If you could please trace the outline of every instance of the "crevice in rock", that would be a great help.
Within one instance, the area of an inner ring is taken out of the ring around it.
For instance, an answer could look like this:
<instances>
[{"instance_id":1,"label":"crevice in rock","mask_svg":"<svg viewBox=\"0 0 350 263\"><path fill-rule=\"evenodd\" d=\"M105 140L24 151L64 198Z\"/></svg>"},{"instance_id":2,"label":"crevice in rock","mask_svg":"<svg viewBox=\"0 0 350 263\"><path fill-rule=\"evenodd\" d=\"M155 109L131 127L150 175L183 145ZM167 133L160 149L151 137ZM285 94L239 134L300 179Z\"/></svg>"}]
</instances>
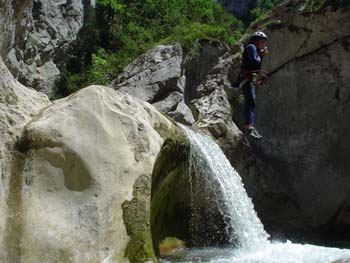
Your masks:
<instances>
[{"instance_id":1,"label":"crevice in rock","mask_svg":"<svg viewBox=\"0 0 350 263\"><path fill-rule=\"evenodd\" d=\"M186 56L183 63L183 67L185 72L186 79L185 88L184 94L185 104L190 107L190 102L196 98L196 89L207 77L212 68L217 65L219 59L228 49L223 43L214 41L206 40L204 39L200 41L201 47L200 54L196 57L192 57Z\"/></svg>"},{"instance_id":2,"label":"crevice in rock","mask_svg":"<svg viewBox=\"0 0 350 263\"><path fill-rule=\"evenodd\" d=\"M336 39L333 41L327 44L322 45L318 48L315 49L300 56L294 57L294 58L287 61L270 72L269 71L269 76L271 76L273 75L287 65L295 61L297 61L304 58L314 54L318 52L323 49L325 49L337 43L338 42L346 40L350 38L350 35L346 35L346 36Z\"/></svg>"},{"instance_id":3,"label":"crevice in rock","mask_svg":"<svg viewBox=\"0 0 350 263\"><path fill-rule=\"evenodd\" d=\"M335 94L333 98L335 100L339 101L340 99L340 89L341 88L337 87Z\"/></svg>"},{"instance_id":4,"label":"crevice in rock","mask_svg":"<svg viewBox=\"0 0 350 263\"><path fill-rule=\"evenodd\" d=\"M168 97L172 92L177 91L181 92L177 86L178 82L178 78L174 78L167 80L166 83L155 83L155 84L160 86L159 91L150 103L152 104L157 102L162 101Z\"/></svg>"},{"instance_id":5,"label":"crevice in rock","mask_svg":"<svg viewBox=\"0 0 350 263\"><path fill-rule=\"evenodd\" d=\"M295 53L297 54L304 48L306 47L307 43L310 39L313 32L313 31L306 28L303 28L305 32L309 32L308 33L305 40L304 41L300 46L298 51Z\"/></svg>"},{"instance_id":6,"label":"crevice in rock","mask_svg":"<svg viewBox=\"0 0 350 263\"><path fill-rule=\"evenodd\" d=\"M21 247L20 243L23 235L23 221L22 198L23 172L24 170L25 159L23 154L17 153L15 151L12 164L12 170L9 187L9 192L8 197L6 202L8 207L7 214L5 238L4 238L6 246L5 250L7 254L8 262L15 263L21 263Z\"/></svg>"}]
</instances>

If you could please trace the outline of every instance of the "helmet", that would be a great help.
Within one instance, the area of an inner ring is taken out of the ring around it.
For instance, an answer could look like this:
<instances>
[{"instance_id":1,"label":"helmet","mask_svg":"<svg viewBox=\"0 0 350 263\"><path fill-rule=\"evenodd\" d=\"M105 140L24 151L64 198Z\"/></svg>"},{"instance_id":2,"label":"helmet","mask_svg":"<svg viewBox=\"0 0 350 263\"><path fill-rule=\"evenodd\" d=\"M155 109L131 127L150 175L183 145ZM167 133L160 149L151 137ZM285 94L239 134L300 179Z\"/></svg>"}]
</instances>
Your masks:
<instances>
[{"instance_id":1,"label":"helmet","mask_svg":"<svg viewBox=\"0 0 350 263\"><path fill-rule=\"evenodd\" d=\"M267 35L263 32L259 31L257 32L255 32L251 35L250 39L257 38L262 38L266 40L268 39Z\"/></svg>"}]
</instances>

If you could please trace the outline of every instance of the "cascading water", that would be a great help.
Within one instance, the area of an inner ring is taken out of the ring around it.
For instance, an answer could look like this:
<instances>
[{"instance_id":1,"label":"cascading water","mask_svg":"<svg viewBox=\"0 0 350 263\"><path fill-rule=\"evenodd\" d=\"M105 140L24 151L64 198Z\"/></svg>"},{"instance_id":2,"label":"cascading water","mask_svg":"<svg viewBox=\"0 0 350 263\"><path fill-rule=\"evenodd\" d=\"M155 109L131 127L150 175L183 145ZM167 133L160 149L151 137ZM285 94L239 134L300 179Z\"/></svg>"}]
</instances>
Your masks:
<instances>
[{"instance_id":1,"label":"cascading water","mask_svg":"<svg viewBox=\"0 0 350 263\"><path fill-rule=\"evenodd\" d=\"M206 177L205 180L210 187L215 187L219 201L219 208L221 213L228 217L229 223L232 230L230 242L242 248L247 248L252 246L252 244L258 244L267 243L268 235L264 230L263 226L255 211L251 200L247 195L240 177L217 144L207 136L201 135L183 126L183 128L191 144L191 163L190 167L193 167L194 172Z\"/></svg>"},{"instance_id":2,"label":"cascading water","mask_svg":"<svg viewBox=\"0 0 350 263\"><path fill-rule=\"evenodd\" d=\"M176 251L167 259L160 260L166 263L176 262L181 263L205 262L210 263L321 263L329 263L335 260L343 258L350 258L350 250L344 249L322 247L310 245L293 244L289 241L285 243L275 242L268 242L268 235L264 230L263 226L254 209L253 205L244 188L239 175L231 165L217 144L208 136L202 135L187 128L182 126L191 144L191 156L190 167L196 171L201 171L199 175L205 177L206 182L217 187L216 191L221 191L218 194L221 213L229 217L229 222L232 229L232 240L238 242L239 246L234 248L226 248L222 249L218 248L191 249L183 251ZM192 189L192 191L203 191L200 189Z\"/></svg>"}]
</instances>

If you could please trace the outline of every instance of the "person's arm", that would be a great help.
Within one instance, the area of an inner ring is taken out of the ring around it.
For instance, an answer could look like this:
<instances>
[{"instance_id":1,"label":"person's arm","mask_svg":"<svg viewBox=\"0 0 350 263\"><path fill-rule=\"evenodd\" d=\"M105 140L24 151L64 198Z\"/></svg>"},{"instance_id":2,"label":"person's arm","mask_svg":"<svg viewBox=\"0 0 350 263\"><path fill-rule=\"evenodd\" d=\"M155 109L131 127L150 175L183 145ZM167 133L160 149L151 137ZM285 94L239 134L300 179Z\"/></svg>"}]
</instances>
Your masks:
<instances>
[{"instance_id":1,"label":"person's arm","mask_svg":"<svg viewBox=\"0 0 350 263\"><path fill-rule=\"evenodd\" d=\"M261 57L257 51L257 49L252 45L248 45L250 46L247 46L248 57L251 62L255 64L261 64L262 60Z\"/></svg>"}]
</instances>

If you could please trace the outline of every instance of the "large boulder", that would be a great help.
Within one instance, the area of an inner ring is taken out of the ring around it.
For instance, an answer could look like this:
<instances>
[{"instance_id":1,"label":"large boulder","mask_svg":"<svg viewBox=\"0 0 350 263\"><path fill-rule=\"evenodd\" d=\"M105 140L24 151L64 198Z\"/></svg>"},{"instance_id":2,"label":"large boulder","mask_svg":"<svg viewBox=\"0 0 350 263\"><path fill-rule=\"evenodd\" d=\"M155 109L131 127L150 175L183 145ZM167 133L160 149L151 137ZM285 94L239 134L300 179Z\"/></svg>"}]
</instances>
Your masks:
<instances>
[{"instance_id":1,"label":"large boulder","mask_svg":"<svg viewBox=\"0 0 350 263\"><path fill-rule=\"evenodd\" d=\"M175 120L188 124L192 124L194 122L192 114L184 102L184 98L186 79L183 68L183 52L180 44L166 46L161 45L154 48L137 58L130 64L124 70L112 84L115 89L126 92L136 97L153 104L156 108L164 113L172 115Z\"/></svg>"},{"instance_id":2,"label":"large boulder","mask_svg":"<svg viewBox=\"0 0 350 263\"><path fill-rule=\"evenodd\" d=\"M60 67L65 63L67 56L67 52L76 40L78 34L84 23L84 13L95 4L94 0L89 1L75 0L70 1L62 0L57 1L51 0L38 0L14 1L4 0L0 13L0 43L1 53L12 74L23 84L44 92L50 96L54 94L54 88L60 77Z\"/></svg>"},{"instance_id":3,"label":"large boulder","mask_svg":"<svg viewBox=\"0 0 350 263\"><path fill-rule=\"evenodd\" d=\"M15 172L9 195L13 200L10 209L13 216L2 233L5 238L5 247L0 250L6 254L2 262L130 262L156 261L153 249L149 225L151 177L154 162L165 137L172 128L172 123L149 104L133 98L127 94L102 86L90 86L64 99L59 100L43 110L28 124L18 146L21 156L15 159L18 168Z\"/></svg>"},{"instance_id":4,"label":"large boulder","mask_svg":"<svg viewBox=\"0 0 350 263\"><path fill-rule=\"evenodd\" d=\"M350 108L349 98L350 90L350 32L349 7L343 7L335 2L330 1L328 6L312 12L305 10L305 1L291 1L275 9L269 18L256 25L254 29L263 29L269 37L268 44L271 53L265 58L263 66L270 74L268 86L257 91L258 102L257 115L257 126L264 136L264 140L254 145L264 164L263 178L279 183L265 188L265 198L261 198L259 208L263 219L275 225L287 225L301 229L320 229L325 226L333 226L339 224L350 224L346 217L349 213L350 168L348 159L350 155L349 124ZM280 193L284 193L285 198L281 197ZM277 213L270 213L272 208Z\"/></svg>"},{"instance_id":5,"label":"large boulder","mask_svg":"<svg viewBox=\"0 0 350 263\"><path fill-rule=\"evenodd\" d=\"M18 231L15 224L10 224L14 219L18 217L18 206L17 206L19 195L13 193L18 186L19 182L18 172L22 167L16 160L22 155L16 151L16 143L21 136L25 126L41 109L50 104L49 100L45 95L25 87L15 80L6 67L0 55L0 134L0 215L0 262L6 262L7 254L13 252L10 248L11 246L19 248L17 244L10 244L12 237L16 235ZM18 262L11 256L8 261Z\"/></svg>"}]
</instances>

